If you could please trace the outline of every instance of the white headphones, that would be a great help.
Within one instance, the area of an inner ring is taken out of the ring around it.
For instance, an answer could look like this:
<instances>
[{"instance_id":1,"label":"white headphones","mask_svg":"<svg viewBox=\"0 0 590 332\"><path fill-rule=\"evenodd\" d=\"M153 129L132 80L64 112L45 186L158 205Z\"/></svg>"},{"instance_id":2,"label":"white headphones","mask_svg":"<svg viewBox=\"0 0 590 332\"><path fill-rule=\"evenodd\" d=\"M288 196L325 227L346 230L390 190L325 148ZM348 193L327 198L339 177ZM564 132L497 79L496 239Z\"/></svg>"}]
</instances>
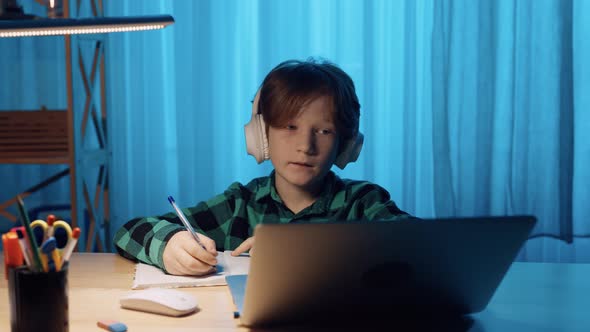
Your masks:
<instances>
[{"instance_id":1,"label":"white headphones","mask_svg":"<svg viewBox=\"0 0 590 332\"><path fill-rule=\"evenodd\" d=\"M266 126L262 114L258 111L258 107L260 95L260 89L259 89L254 99L252 106L252 118L244 127L247 153L253 156L259 164L270 158L268 146L268 140L266 134ZM337 157L334 164L343 170L348 163L356 161L362 148L364 137L362 133L358 132L356 136L343 142L344 146L341 153Z\"/></svg>"}]
</instances>

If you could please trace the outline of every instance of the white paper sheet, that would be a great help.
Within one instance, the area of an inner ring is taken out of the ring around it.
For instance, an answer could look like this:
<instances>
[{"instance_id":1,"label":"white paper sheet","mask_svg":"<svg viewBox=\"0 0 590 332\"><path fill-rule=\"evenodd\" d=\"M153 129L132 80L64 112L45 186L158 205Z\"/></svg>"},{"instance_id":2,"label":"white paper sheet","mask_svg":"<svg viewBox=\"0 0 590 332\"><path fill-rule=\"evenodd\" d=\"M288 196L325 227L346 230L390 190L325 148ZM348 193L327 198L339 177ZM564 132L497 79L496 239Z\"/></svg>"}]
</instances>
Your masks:
<instances>
[{"instance_id":1,"label":"white paper sheet","mask_svg":"<svg viewBox=\"0 0 590 332\"><path fill-rule=\"evenodd\" d=\"M137 263L135 273L132 289L142 289L154 287L171 288L188 287L211 286L226 285L225 276L239 274L247 274L249 269L250 261L250 257L246 255L235 257L231 256L231 251L219 252L217 258L218 262L217 269L217 273L205 276L177 276L167 274L157 267L141 263Z\"/></svg>"}]
</instances>

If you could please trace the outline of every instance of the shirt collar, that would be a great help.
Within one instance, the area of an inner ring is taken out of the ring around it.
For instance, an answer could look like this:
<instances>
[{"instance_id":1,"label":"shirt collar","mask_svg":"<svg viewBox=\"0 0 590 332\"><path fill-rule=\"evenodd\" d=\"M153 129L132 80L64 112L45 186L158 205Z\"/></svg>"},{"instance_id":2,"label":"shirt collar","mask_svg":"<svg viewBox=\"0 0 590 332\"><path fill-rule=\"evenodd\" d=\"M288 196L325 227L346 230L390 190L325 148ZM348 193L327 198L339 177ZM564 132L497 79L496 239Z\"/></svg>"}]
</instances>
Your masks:
<instances>
[{"instance_id":1,"label":"shirt collar","mask_svg":"<svg viewBox=\"0 0 590 332\"><path fill-rule=\"evenodd\" d=\"M301 212L312 213L321 213L327 210L329 204L334 196L335 186L339 178L334 172L330 171L326 174L325 183L317 201L308 208L305 209ZM255 199L258 202L269 196L275 201L282 204L282 201L275 187L275 171L273 170L268 177L268 181L258 188Z\"/></svg>"}]
</instances>

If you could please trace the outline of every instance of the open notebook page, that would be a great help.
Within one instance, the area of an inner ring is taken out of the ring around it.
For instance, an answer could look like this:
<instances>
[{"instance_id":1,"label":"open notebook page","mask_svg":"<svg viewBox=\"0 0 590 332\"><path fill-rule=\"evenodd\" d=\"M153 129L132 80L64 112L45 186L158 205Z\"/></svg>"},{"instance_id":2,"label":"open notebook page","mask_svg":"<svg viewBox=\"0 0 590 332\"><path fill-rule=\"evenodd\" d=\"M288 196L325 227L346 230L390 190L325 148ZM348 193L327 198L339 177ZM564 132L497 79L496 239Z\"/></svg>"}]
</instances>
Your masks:
<instances>
[{"instance_id":1,"label":"open notebook page","mask_svg":"<svg viewBox=\"0 0 590 332\"><path fill-rule=\"evenodd\" d=\"M241 255L237 257L231 256L231 251L219 252L217 258L218 262L217 269L217 273L205 276L177 276L167 274L157 267L141 263L137 263L135 273L132 289L141 289L155 287L169 288L188 287L210 286L227 285L225 277L229 275L243 274L247 274L249 269L250 259L249 255Z\"/></svg>"}]
</instances>

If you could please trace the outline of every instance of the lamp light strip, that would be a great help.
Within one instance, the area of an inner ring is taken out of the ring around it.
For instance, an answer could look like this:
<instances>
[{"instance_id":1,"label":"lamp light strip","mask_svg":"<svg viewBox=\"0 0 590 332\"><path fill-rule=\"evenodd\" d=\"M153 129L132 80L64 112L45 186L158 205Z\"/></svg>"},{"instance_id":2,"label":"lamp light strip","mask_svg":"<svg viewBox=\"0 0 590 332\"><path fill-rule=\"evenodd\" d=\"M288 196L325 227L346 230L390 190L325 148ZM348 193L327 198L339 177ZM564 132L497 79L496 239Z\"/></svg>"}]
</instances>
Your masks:
<instances>
[{"instance_id":1,"label":"lamp light strip","mask_svg":"<svg viewBox=\"0 0 590 332\"><path fill-rule=\"evenodd\" d=\"M138 31L149 30L162 29L166 26L161 24L155 25L126 26L108 27L108 26L97 28L98 27L76 28L68 27L42 28L38 30L27 30L0 32L0 37L16 37L39 36L67 35L74 34L95 34L115 32Z\"/></svg>"}]
</instances>

